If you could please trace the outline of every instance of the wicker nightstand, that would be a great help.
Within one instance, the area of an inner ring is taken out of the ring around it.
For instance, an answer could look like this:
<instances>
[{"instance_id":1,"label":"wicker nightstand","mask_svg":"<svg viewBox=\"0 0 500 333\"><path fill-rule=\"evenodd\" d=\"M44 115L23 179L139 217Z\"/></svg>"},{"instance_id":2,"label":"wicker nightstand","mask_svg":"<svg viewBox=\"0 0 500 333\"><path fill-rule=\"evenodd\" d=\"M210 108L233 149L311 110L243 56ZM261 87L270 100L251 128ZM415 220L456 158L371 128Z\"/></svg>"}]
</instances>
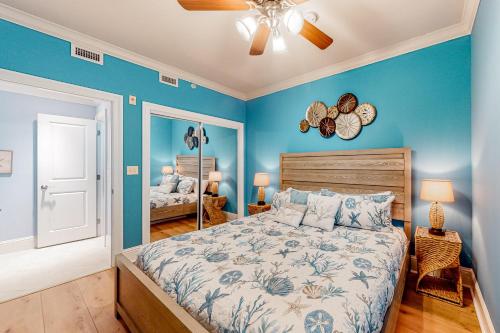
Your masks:
<instances>
[{"instance_id":1,"label":"wicker nightstand","mask_svg":"<svg viewBox=\"0 0 500 333\"><path fill-rule=\"evenodd\" d=\"M248 204L248 211L250 215L253 215L268 211L271 209L271 205L269 204L262 205L258 205L255 203L252 203Z\"/></svg>"},{"instance_id":2,"label":"wicker nightstand","mask_svg":"<svg viewBox=\"0 0 500 333\"><path fill-rule=\"evenodd\" d=\"M203 216L205 221L211 224L218 224L226 222L226 216L222 209L226 205L227 201L227 197L225 196L212 197L212 196L205 195L203 198L204 212Z\"/></svg>"},{"instance_id":3,"label":"wicker nightstand","mask_svg":"<svg viewBox=\"0 0 500 333\"><path fill-rule=\"evenodd\" d=\"M428 228L421 227L417 227L415 237L415 249L418 269L417 292L446 301L453 304L463 306L463 292L462 281L460 271L460 260L459 258L462 247L462 243L458 233L454 231L446 231L445 236L436 236L429 234Z\"/></svg>"}]
</instances>

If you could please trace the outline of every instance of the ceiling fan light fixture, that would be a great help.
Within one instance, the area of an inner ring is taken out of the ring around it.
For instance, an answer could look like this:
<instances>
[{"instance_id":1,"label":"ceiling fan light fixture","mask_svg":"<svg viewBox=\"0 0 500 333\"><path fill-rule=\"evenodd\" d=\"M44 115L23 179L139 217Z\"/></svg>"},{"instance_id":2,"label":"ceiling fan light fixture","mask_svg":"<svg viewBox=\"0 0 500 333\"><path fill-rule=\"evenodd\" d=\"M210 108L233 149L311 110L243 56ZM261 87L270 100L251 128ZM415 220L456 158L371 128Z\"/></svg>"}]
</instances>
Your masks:
<instances>
[{"instance_id":1,"label":"ceiling fan light fixture","mask_svg":"<svg viewBox=\"0 0 500 333\"><path fill-rule=\"evenodd\" d=\"M256 19L252 16L249 16L242 19L237 20L236 23L236 27L239 33L248 41L252 38L257 29L258 24Z\"/></svg>"},{"instance_id":2,"label":"ceiling fan light fixture","mask_svg":"<svg viewBox=\"0 0 500 333\"><path fill-rule=\"evenodd\" d=\"M280 35L275 35L277 36L273 36L272 44L273 50L273 52L277 53L281 53L286 51L287 47L284 38Z\"/></svg>"},{"instance_id":3,"label":"ceiling fan light fixture","mask_svg":"<svg viewBox=\"0 0 500 333\"><path fill-rule=\"evenodd\" d=\"M298 35L301 31L303 27L304 23L304 19L303 15L298 11L293 9L289 9L285 14L283 18L283 21L285 25L290 32L295 35Z\"/></svg>"}]
</instances>

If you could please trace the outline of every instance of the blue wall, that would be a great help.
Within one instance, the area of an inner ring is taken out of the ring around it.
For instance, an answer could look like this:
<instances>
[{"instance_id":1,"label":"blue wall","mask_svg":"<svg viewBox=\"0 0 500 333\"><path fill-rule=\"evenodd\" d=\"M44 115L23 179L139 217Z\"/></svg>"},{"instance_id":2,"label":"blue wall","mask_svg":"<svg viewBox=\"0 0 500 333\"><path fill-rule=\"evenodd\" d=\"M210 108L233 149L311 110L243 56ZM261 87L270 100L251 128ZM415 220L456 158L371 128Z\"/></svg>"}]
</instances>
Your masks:
<instances>
[{"instance_id":1,"label":"blue wall","mask_svg":"<svg viewBox=\"0 0 500 333\"><path fill-rule=\"evenodd\" d=\"M245 102L200 86L192 90L190 83L180 80L178 89L159 83L157 72L108 55L104 57L104 66L89 63L70 56L70 43L0 19L0 67L11 70L109 92L125 96L132 95L137 96L137 106L124 103L124 152L123 150L124 166L131 165L141 166L142 150L141 129L142 123L141 108L142 100L168 106L243 122L245 118ZM141 175L133 176L124 176L124 248L137 245L142 242L141 223L142 182Z\"/></svg>"},{"instance_id":2,"label":"blue wall","mask_svg":"<svg viewBox=\"0 0 500 333\"><path fill-rule=\"evenodd\" d=\"M161 182L162 176L162 167L166 165L175 166L175 156L172 156L172 144L171 140L172 134L172 119L165 118L163 117L151 116L150 135L150 185L153 186L157 185Z\"/></svg>"},{"instance_id":3,"label":"blue wall","mask_svg":"<svg viewBox=\"0 0 500 333\"><path fill-rule=\"evenodd\" d=\"M473 221L472 226L474 266L481 290L496 330L500 332L500 287L498 283L500 274L500 257L498 253L498 243L500 232L500 214L497 206L500 195L500 179L498 175L500 168L500 155L499 151L500 133L500 111L498 105L500 69L500 2L496 0L481 0L472 36L472 134L473 194Z\"/></svg>"},{"instance_id":4,"label":"blue wall","mask_svg":"<svg viewBox=\"0 0 500 333\"><path fill-rule=\"evenodd\" d=\"M421 179L427 178L451 178L455 187L456 202L445 206L447 220L446 227L459 231L465 243L463 261L466 266L471 264L471 196L471 130L470 125L471 111L470 88L470 36L462 38L302 85L247 102L246 141L246 201L255 200L256 190L251 183L255 172L270 172L272 176L271 187L267 189L267 199L278 188L279 176L279 153L284 152L295 152L399 147L411 147L413 151L413 171L414 189L413 226L419 225L428 226L429 203L418 200ZM316 100L324 101L328 105L335 104L339 96L346 92L354 92L362 102L370 102L378 108L378 115L374 123L362 129L362 133L354 140L344 141L335 136L324 140L314 128L305 134L299 132L298 125L310 103Z\"/></svg>"},{"instance_id":5,"label":"blue wall","mask_svg":"<svg viewBox=\"0 0 500 333\"><path fill-rule=\"evenodd\" d=\"M222 180L219 184L219 194L227 196L228 200L224 210L233 213L237 213L237 130L218 126L208 125L204 125L207 135L209 139L209 143L203 146L203 156L216 157L216 170L221 171L222 175ZM175 155L190 155L197 154L197 149L189 150L184 142L184 136L189 126L195 127L198 125L188 121L172 120L172 158L175 162Z\"/></svg>"},{"instance_id":6,"label":"blue wall","mask_svg":"<svg viewBox=\"0 0 500 333\"><path fill-rule=\"evenodd\" d=\"M0 175L0 242L13 239L34 236L36 232L36 203L35 199L36 179L36 122L38 113L90 119L94 119L97 111L95 107L59 101L26 95L0 91L0 150L13 150L13 173L8 175Z\"/></svg>"}]
</instances>

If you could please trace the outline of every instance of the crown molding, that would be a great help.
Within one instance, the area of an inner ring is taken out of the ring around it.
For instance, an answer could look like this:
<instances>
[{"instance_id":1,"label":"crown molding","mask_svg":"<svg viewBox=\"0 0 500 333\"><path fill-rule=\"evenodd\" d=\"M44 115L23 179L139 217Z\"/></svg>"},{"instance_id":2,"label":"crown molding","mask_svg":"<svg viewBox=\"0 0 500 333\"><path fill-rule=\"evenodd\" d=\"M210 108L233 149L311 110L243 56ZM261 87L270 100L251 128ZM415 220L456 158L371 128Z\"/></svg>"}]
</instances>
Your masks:
<instances>
[{"instance_id":1,"label":"crown molding","mask_svg":"<svg viewBox=\"0 0 500 333\"><path fill-rule=\"evenodd\" d=\"M470 34L473 28L480 0L465 0L462 17L460 23L420 36L377 50L301 75L246 93L233 89L170 65L146 57L73 30L0 3L0 18L74 43L96 48L107 54L153 70L178 76L182 79L227 95L246 101L271 94L280 91L354 69L385 60L444 42Z\"/></svg>"},{"instance_id":2,"label":"crown molding","mask_svg":"<svg viewBox=\"0 0 500 333\"><path fill-rule=\"evenodd\" d=\"M472 31L480 0L466 0L463 11L461 22L457 24L420 36L398 43L388 47L369 52L360 56L313 71L254 91L247 94L248 100L254 99L324 78L398 56L464 36L469 35Z\"/></svg>"},{"instance_id":3,"label":"crown molding","mask_svg":"<svg viewBox=\"0 0 500 333\"><path fill-rule=\"evenodd\" d=\"M160 62L90 36L65 27L6 5L0 2L0 18L64 40L81 45L95 48L106 54L156 71L175 75L184 80L233 97L242 100L247 100L246 95L241 92L173 66L166 64Z\"/></svg>"}]
</instances>

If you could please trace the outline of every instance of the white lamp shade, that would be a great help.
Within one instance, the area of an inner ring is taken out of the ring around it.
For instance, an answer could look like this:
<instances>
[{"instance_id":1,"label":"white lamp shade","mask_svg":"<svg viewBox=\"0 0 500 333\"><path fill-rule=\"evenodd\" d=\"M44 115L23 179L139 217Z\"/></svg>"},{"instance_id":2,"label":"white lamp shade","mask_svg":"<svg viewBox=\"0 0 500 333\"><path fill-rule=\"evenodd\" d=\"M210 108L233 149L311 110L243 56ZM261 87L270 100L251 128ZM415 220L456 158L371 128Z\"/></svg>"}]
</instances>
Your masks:
<instances>
[{"instance_id":1,"label":"white lamp shade","mask_svg":"<svg viewBox=\"0 0 500 333\"><path fill-rule=\"evenodd\" d=\"M173 168L174 167L166 165L168 166L163 166L162 169L162 174L166 175L169 174L173 174L174 170L173 172Z\"/></svg>"},{"instance_id":2,"label":"white lamp shade","mask_svg":"<svg viewBox=\"0 0 500 333\"><path fill-rule=\"evenodd\" d=\"M265 187L269 186L270 182L270 179L269 174L265 173L256 173L254 179L254 186Z\"/></svg>"},{"instance_id":3,"label":"white lamp shade","mask_svg":"<svg viewBox=\"0 0 500 333\"><path fill-rule=\"evenodd\" d=\"M420 193L420 198L423 200L435 202L440 202L444 203L449 202L454 202L453 186L451 180L443 180L427 179L422 181L422 185Z\"/></svg>"},{"instance_id":4,"label":"white lamp shade","mask_svg":"<svg viewBox=\"0 0 500 333\"><path fill-rule=\"evenodd\" d=\"M222 180L222 176L221 172L217 171L211 171L213 172L209 172L209 181L214 182L220 182Z\"/></svg>"}]
</instances>

